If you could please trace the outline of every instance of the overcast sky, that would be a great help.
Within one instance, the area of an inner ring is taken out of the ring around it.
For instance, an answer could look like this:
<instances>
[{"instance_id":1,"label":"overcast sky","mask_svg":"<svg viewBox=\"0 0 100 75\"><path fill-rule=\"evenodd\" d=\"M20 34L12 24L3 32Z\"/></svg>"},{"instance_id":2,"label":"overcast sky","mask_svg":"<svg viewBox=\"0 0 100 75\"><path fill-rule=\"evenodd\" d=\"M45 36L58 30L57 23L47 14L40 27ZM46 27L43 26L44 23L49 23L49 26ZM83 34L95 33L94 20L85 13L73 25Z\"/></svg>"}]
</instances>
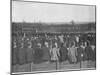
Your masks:
<instances>
[{"instance_id":1,"label":"overcast sky","mask_svg":"<svg viewBox=\"0 0 100 75\"><path fill-rule=\"evenodd\" d=\"M56 4L41 3L27 2L13 1L12 4L12 21L17 22L24 22L22 21L31 22L69 22L73 20L73 21L78 22L94 22L95 20L95 6L88 6L72 5Z\"/></svg>"}]
</instances>

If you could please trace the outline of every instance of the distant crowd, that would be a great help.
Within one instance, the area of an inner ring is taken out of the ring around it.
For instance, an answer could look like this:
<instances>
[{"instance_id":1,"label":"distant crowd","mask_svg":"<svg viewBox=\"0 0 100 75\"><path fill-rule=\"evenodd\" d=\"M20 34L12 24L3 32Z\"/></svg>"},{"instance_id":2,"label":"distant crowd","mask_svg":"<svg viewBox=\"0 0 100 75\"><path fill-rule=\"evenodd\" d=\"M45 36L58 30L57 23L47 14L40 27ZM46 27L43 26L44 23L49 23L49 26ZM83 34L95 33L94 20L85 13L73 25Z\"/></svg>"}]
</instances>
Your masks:
<instances>
[{"instance_id":1,"label":"distant crowd","mask_svg":"<svg viewBox=\"0 0 100 75\"><path fill-rule=\"evenodd\" d=\"M53 63L57 62L62 63L64 61L69 61L70 64L78 63L82 61L90 61L88 60L95 61L96 59L96 34L94 33L84 33L76 34L78 33L74 34L73 33L67 34L68 33L62 34L62 33L58 35L59 34L49 35L48 35L45 33L42 34L36 33L35 37L34 35L27 36L24 32L24 35L22 36L16 36L12 35L12 65L20 64L20 65L28 63L32 63L37 64L45 62L49 63ZM53 34L52 32L51 34Z\"/></svg>"}]
</instances>

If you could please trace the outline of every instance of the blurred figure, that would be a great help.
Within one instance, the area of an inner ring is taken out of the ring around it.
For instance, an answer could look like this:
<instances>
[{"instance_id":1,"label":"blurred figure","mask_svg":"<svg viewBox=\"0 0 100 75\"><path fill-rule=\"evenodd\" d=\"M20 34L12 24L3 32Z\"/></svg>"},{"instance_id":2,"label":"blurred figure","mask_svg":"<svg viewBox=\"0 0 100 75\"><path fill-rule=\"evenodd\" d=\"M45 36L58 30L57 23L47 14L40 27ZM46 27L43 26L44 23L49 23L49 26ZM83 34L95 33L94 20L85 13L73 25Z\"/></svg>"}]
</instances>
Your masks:
<instances>
[{"instance_id":1,"label":"blurred figure","mask_svg":"<svg viewBox=\"0 0 100 75\"><path fill-rule=\"evenodd\" d=\"M86 45L85 51L87 58L88 62L90 60L92 60L93 56L93 52L91 47L89 43L90 42L85 42L85 47Z\"/></svg>"},{"instance_id":2,"label":"blurred figure","mask_svg":"<svg viewBox=\"0 0 100 75\"><path fill-rule=\"evenodd\" d=\"M51 49L51 61L58 61L59 60L60 52L59 54L59 49L57 45L57 44L56 42L53 46L53 49Z\"/></svg>"},{"instance_id":3,"label":"blurred figure","mask_svg":"<svg viewBox=\"0 0 100 75\"><path fill-rule=\"evenodd\" d=\"M95 61L96 59L96 45L95 41L96 41L93 37L92 41L91 46L93 52L93 56L92 60Z\"/></svg>"},{"instance_id":4,"label":"blurred figure","mask_svg":"<svg viewBox=\"0 0 100 75\"><path fill-rule=\"evenodd\" d=\"M59 61L62 62L68 59L68 51L66 47L62 44L59 51L60 55Z\"/></svg>"},{"instance_id":5,"label":"blurred figure","mask_svg":"<svg viewBox=\"0 0 100 75\"><path fill-rule=\"evenodd\" d=\"M83 41L77 49L77 62L79 62L83 61L83 59L85 55L84 47L83 46Z\"/></svg>"},{"instance_id":6,"label":"blurred figure","mask_svg":"<svg viewBox=\"0 0 100 75\"><path fill-rule=\"evenodd\" d=\"M48 63L49 63L50 59L50 50L48 44L48 42L45 42L45 46L43 48L43 59L42 57L43 61L44 61Z\"/></svg>"},{"instance_id":7,"label":"blurred figure","mask_svg":"<svg viewBox=\"0 0 100 75\"><path fill-rule=\"evenodd\" d=\"M93 45L91 46L93 53L93 59L91 60L95 61L96 59L96 49L95 45Z\"/></svg>"},{"instance_id":8,"label":"blurred figure","mask_svg":"<svg viewBox=\"0 0 100 75\"><path fill-rule=\"evenodd\" d=\"M14 65L18 64L18 54L17 56L18 53L18 49L17 42L14 38L12 48L12 65Z\"/></svg>"},{"instance_id":9,"label":"blurred figure","mask_svg":"<svg viewBox=\"0 0 100 75\"><path fill-rule=\"evenodd\" d=\"M76 53L77 51L75 47L75 42L72 42L70 47L69 50L69 57L70 61L69 59L70 63L76 63L77 59L76 58Z\"/></svg>"},{"instance_id":10,"label":"blurred figure","mask_svg":"<svg viewBox=\"0 0 100 75\"><path fill-rule=\"evenodd\" d=\"M18 52L18 56L19 64L21 65L26 63L26 57L25 59L26 54L25 56L26 53L26 50L25 50L23 41L21 40L19 40L19 45Z\"/></svg>"},{"instance_id":11,"label":"blurred figure","mask_svg":"<svg viewBox=\"0 0 100 75\"><path fill-rule=\"evenodd\" d=\"M33 58L34 50L33 50L31 41L30 40L27 42L26 53L26 57L27 63L31 63L33 60Z\"/></svg>"},{"instance_id":12,"label":"blurred figure","mask_svg":"<svg viewBox=\"0 0 100 75\"><path fill-rule=\"evenodd\" d=\"M35 48L34 57L34 63L36 63L37 64L42 62L43 52L42 48L41 47L41 43L37 43L37 47Z\"/></svg>"},{"instance_id":13,"label":"blurred figure","mask_svg":"<svg viewBox=\"0 0 100 75\"><path fill-rule=\"evenodd\" d=\"M61 35L57 37L59 38L59 40L63 45L64 42L64 37L65 36Z\"/></svg>"}]
</instances>

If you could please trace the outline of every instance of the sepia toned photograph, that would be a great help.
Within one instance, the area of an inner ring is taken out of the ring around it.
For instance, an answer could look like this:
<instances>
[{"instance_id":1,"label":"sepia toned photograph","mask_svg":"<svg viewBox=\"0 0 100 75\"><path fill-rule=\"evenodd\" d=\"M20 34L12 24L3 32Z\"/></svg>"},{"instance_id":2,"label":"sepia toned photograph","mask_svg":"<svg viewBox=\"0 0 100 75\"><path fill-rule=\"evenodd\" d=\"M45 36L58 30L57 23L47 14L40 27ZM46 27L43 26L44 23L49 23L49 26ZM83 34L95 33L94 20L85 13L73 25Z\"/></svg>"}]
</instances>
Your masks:
<instances>
[{"instance_id":1,"label":"sepia toned photograph","mask_svg":"<svg viewBox=\"0 0 100 75\"><path fill-rule=\"evenodd\" d=\"M95 70L96 68L96 6L94 5L71 4L63 3L54 3L46 2L28 1L12 0L11 3L11 74L19 74L36 73L53 72L68 71L72 71L77 70L75 71L88 70Z\"/></svg>"}]
</instances>

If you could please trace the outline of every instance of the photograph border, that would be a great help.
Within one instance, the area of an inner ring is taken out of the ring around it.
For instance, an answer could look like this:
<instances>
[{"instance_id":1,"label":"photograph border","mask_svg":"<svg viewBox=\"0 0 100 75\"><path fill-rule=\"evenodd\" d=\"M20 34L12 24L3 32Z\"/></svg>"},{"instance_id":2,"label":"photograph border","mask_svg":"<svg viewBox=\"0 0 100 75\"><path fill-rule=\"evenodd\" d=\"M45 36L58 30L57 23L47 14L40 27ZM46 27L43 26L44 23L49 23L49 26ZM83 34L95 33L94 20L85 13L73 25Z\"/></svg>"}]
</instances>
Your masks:
<instances>
[{"instance_id":1,"label":"photograph border","mask_svg":"<svg viewBox=\"0 0 100 75\"><path fill-rule=\"evenodd\" d=\"M41 71L37 72L39 71L31 72L23 72L13 73L12 70L12 1L23 2L27 2L40 3L53 4L66 5L70 5L83 6L94 6L95 8L95 23L96 27L95 30L96 28L95 32L97 32L97 24L96 26L97 20L97 6L96 5L92 5L88 4L90 5L86 4L78 4L74 3L76 4L70 3L64 3L50 2L46 2L42 1L44 2L40 1L33 1L19 0L10 0L10 73L11 75L16 74L14 75L19 74L33 74L42 73L46 73L59 72L68 72L72 71L70 72L75 71L81 71L92 70L96 70L97 66L97 59L96 61L95 68L89 68L81 69L77 69L63 70L56 70L50 71L52 70L48 71ZM96 60L97 58L97 48L96 50ZM97 33L95 33L96 35L96 39L97 39ZM96 41L95 39L96 43L97 43L97 40ZM96 47L97 47L97 46L96 45Z\"/></svg>"}]
</instances>

